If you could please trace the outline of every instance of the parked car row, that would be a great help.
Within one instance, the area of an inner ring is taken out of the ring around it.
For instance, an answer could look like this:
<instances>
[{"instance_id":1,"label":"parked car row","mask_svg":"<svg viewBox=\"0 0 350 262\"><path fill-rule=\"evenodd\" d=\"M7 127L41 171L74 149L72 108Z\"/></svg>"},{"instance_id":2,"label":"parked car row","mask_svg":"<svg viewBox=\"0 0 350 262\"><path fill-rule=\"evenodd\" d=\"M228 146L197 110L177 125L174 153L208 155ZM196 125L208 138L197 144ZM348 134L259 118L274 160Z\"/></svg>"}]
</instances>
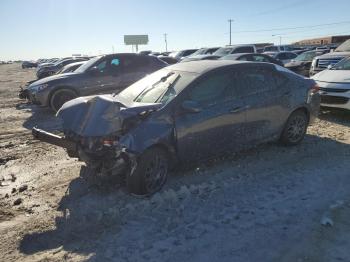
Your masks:
<instances>
[{"instance_id":1,"label":"parked car row","mask_svg":"<svg viewBox=\"0 0 350 262\"><path fill-rule=\"evenodd\" d=\"M28 97L32 102L52 108L62 120L64 136L59 136L34 128L33 133L34 137L43 141L66 148L69 155L85 162L89 173L123 177L130 192L139 195L149 195L161 189L167 179L169 170L179 163L189 163L254 146L262 142L276 140L286 145L294 145L300 143L305 135L308 126L318 114L320 106L349 108L350 102L350 58L345 59L311 78L307 78L313 60L323 56L329 50L323 49L308 51L303 49L297 54L282 48L264 53L258 53L254 45L236 45L232 46L184 50L175 53L165 54L148 51L143 54L114 54L95 57L87 61L72 62L60 69L58 73L31 83L27 88ZM60 59L54 64L41 65L40 68L51 67L73 58ZM290 55L284 58L281 54Z\"/></svg>"}]
</instances>

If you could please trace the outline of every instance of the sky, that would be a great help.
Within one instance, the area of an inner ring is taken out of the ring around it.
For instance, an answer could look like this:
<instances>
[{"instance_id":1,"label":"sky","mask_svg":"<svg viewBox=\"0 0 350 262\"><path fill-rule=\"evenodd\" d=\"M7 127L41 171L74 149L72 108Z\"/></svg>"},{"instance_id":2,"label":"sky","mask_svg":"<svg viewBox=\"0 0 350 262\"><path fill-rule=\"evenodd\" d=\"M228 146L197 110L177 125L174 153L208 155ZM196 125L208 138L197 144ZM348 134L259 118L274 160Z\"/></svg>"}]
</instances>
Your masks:
<instances>
[{"instance_id":1,"label":"sky","mask_svg":"<svg viewBox=\"0 0 350 262\"><path fill-rule=\"evenodd\" d=\"M215 0L135 0L131 1L111 0L0 0L0 60L34 59L69 56L73 54L95 55L116 52L131 52L133 47L124 45L123 36L127 34L149 34L149 45L140 46L139 50L165 51L164 33L167 33L168 45L168 50L178 50L188 48L196 48L214 46L223 46L229 43L229 26L228 19L233 19L232 26L232 44L268 42L278 44L281 36L282 44L288 44L299 40L330 35L350 34L350 0L283 0Z\"/></svg>"}]
</instances>

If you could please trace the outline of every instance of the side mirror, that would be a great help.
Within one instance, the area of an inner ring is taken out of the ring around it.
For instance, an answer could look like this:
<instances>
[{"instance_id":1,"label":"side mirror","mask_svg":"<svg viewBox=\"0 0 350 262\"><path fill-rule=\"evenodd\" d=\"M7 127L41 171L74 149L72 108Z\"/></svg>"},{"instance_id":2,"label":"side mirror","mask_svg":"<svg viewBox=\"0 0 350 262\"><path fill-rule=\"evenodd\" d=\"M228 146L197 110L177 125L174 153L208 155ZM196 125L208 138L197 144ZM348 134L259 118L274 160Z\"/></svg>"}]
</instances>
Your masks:
<instances>
[{"instance_id":1,"label":"side mirror","mask_svg":"<svg viewBox=\"0 0 350 262\"><path fill-rule=\"evenodd\" d=\"M198 113L202 111L202 107L197 102L190 100L185 100L184 102L183 100L182 106L181 104L183 110L186 112L191 113Z\"/></svg>"},{"instance_id":2,"label":"side mirror","mask_svg":"<svg viewBox=\"0 0 350 262\"><path fill-rule=\"evenodd\" d=\"M97 75L101 72L100 71L97 67L94 67L90 68L88 72L89 72L89 74L96 76Z\"/></svg>"},{"instance_id":3,"label":"side mirror","mask_svg":"<svg viewBox=\"0 0 350 262\"><path fill-rule=\"evenodd\" d=\"M327 66L327 69L332 69L333 65L331 64Z\"/></svg>"}]
</instances>

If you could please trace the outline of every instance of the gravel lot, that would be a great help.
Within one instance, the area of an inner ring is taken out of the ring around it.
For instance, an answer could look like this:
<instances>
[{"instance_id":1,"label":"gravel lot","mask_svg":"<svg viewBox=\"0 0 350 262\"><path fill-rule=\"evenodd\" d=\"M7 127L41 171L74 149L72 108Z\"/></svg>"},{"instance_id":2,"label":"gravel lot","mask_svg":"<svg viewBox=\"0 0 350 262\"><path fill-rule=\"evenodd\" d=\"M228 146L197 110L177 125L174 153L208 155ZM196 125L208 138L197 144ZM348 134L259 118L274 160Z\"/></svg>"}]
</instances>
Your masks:
<instances>
[{"instance_id":1,"label":"gravel lot","mask_svg":"<svg viewBox=\"0 0 350 262\"><path fill-rule=\"evenodd\" d=\"M128 195L123 186L111 186L105 189L89 186L80 176L82 164L68 157L63 149L36 141L31 138L31 128L35 126L59 133L60 123L50 110L30 105L17 97L19 86L34 78L34 71L30 69L21 69L19 64L0 65L0 261L199 261L310 261L315 262L350 261L350 114L346 112L324 112L310 129L302 145L287 148L276 144L265 144L251 150L206 163L201 163L192 169L175 172L163 190L150 198L136 198Z\"/></svg>"}]
</instances>

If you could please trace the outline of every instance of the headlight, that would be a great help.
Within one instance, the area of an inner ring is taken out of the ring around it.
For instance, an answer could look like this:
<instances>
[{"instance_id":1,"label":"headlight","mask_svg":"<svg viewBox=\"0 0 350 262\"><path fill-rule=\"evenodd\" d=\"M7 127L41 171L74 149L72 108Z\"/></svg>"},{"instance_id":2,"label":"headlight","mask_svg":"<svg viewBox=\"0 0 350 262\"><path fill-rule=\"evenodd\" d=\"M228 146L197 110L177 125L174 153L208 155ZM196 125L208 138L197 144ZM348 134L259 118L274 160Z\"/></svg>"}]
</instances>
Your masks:
<instances>
[{"instance_id":1,"label":"headlight","mask_svg":"<svg viewBox=\"0 0 350 262\"><path fill-rule=\"evenodd\" d=\"M48 87L48 84L41 84L43 85L39 85L33 86L29 88L31 91L38 92Z\"/></svg>"}]
</instances>

